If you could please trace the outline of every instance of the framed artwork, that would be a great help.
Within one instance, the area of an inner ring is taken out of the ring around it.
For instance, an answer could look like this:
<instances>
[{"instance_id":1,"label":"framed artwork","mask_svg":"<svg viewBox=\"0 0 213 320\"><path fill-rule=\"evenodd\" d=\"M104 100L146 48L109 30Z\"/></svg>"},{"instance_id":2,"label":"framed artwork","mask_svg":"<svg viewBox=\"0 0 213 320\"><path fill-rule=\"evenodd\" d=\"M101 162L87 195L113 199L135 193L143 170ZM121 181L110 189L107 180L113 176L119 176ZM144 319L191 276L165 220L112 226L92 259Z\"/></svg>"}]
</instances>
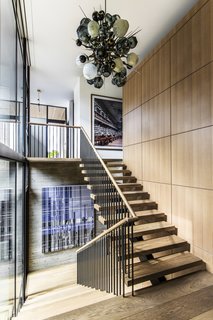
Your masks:
<instances>
[{"instance_id":1,"label":"framed artwork","mask_svg":"<svg viewBox=\"0 0 213 320\"><path fill-rule=\"evenodd\" d=\"M94 145L97 149L114 150L122 150L122 101L121 99L103 96L95 95L91 95L91 107L92 131L91 138L92 136L92 141Z\"/></svg>"}]
</instances>

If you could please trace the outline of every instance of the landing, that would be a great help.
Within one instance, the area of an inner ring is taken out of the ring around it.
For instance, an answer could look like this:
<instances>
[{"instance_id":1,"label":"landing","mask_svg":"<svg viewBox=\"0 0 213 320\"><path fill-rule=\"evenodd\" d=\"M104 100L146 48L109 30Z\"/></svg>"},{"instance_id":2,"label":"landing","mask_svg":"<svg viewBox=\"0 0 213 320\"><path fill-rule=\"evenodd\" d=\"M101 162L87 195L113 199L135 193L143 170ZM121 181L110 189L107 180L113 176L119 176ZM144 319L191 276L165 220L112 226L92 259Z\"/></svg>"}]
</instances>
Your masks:
<instances>
[{"instance_id":1,"label":"landing","mask_svg":"<svg viewBox=\"0 0 213 320\"><path fill-rule=\"evenodd\" d=\"M138 320L136 319L151 320L213 320L213 275L205 271L204 271L193 274L167 282L157 286L144 289L137 293L135 297L131 297L126 298L118 297L86 307L55 317L51 318L47 320L122 320Z\"/></svg>"},{"instance_id":2,"label":"landing","mask_svg":"<svg viewBox=\"0 0 213 320\"><path fill-rule=\"evenodd\" d=\"M27 290L28 298L20 312L18 317L12 319L23 320L42 320L78 309L83 307L87 307L95 303L112 298L114 295L77 285L76 282L76 264L68 264L66 265L47 269L30 273L28 277L28 286Z\"/></svg>"}]
</instances>

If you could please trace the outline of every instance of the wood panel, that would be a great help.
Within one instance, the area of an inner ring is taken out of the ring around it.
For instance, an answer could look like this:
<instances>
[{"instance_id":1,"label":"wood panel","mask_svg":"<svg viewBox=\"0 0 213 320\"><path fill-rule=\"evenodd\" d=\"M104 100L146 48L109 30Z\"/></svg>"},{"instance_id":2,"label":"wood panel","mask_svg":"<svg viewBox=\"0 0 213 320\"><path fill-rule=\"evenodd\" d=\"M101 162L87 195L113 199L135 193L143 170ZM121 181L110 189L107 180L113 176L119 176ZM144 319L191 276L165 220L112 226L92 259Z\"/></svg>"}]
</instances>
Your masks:
<instances>
[{"instance_id":1,"label":"wood panel","mask_svg":"<svg viewBox=\"0 0 213 320\"><path fill-rule=\"evenodd\" d=\"M143 66L142 71L142 103L143 103L162 92L170 86L170 42L167 42L157 53L153 55L147 63Z\"/></svg>"},{"instance_id":2,"label":"wood panel","mask_svg":"<svg viewBox=\"0 0 213 320\"><path fill-rule=\"evenodd\" d=\"M142 179L142 158L141 151L142 153L141 143L133 145L126 147L125 146L123 151L124 153L125 164L127 165L128 169L132 171L132 175L135 176L140 182Z\"/></svg>"},{"instance_id":3,"label":"wood panel","mask_svg":"<svg viewBox=\"0 0 213 320\"><path fill-rule=\"evenodd\" d=\"M151 182L143 181L143 189L149 193L150 193L150 199L151 199L157 202L158 206L158 210L161 211L166 214L168 219L169 220L166 221L171 222L171 185L166 184L156 183Z\"/></svg>"},{"instance_id":4,"label":"wood panel","mask_svg":"<svg viewBox=\"0 0 213 320\"><path fill-rule=\"evenodd\" d=\"M171 170L170 147L170 138L163 138L160 139L142 143L142 164L143 176L143 180L155 182L167 183L171 183Z\"/></svg>"},{"instance_id":5,"label":"wood panel","mask_svg":"<svg viewBox=\"0 0 213 320\"><path fill-rule=\"evenodd\" d=\"M135 72L128 81L126 85L124 86L123 95L124 104L123 109L123 113L125 114L131 111L141 105L141 70L139 67L139 69L135 71Z\"/></svg>"},{"instance_id":6,"label":"wood panel","mask_svg":"<svg viewBox=\"0 0 213 320\"><path fill-rule=\"evenodd\" d=\"M179 185L188 188L195 188L198 194L202 189L206 192L213 190L213 65L213 0L201 0L195 6L152 51L139 65L142 73L141 94L141 141L142 147L141 151L142 159L142 182L151 194L151 199L160 203L160 209L169 210L170 203L166 204L166 196L171 188ZM203 237L199 233L199 229L196 229L197 237L194 246L194 222L196 226L202 225L203 221L198 221L198 211L195 211L195 217L192 213L194 209L194 198L189 191L183 197L183 204L186 205L185 216L180 217L178 224L183 227L185 233L191 236L192 249L194 253L199 250L199 257L204 259L207 263L207 268L213 272L213 256L203 247L199 248L198 244L204 242ZM138 114L128 116L124 130L128 144L139 143L137 134L131 131L136 127L139 132L140 121L135 122ZM133 158L135 154L132 148L127 148L124 153L124 161L126 157L133 171L137 166L137 162ZM172 215L182 211L181 196L172 198ZM198 196L199 201L195 200L198 209L205 210L204 200ZM206 214L206 222L212 224L211 218ZM213 241L208 239L211 250L213 250ZM168 184L168 188L161 186Z\"/></svg>"},{"instance_id":7,"label":"wood panel","mask_svg":"<svg viewBox=\"0 0 213 320\"><path fill-rule=\"evenodd\" d=\"M137 107L139 108L135 109L124 116L124 146L130 145L131 144L135 144L141 142L141 107Z\"/></svg>"},{"instance_id":8,"label":"wood panel","mask_svg":"<svg viewBox=\"0 0 213 320\"><path fill-rule=\"evenodd\" d=\"M182 79L206 64L213 60L213 2L209 0L196 14L172 37L171 42L171 81L173 85L178 81Z\"/></svg>"},{"instance_id":9,"label":"wood panel","mask_svg":"<svg viewBox=\"0 0 213 320\"><path fill-rule=\"evenodd\" d=\"M213 159L213 127L209 127L207 128L201 129L174 136L172 138L172 178L173 184L204 188L213 189L213 165L212 167Z\"/></svg>"},{"instance_id":10,"label":"wood panel","mask_svg":"<svg viewBox=\"0 0 213 320\"><path fill-rule=\"evenodd\" d=\"M142 141L145 141L167 136L170 135L170 88L159 95L149 101L143 105L141 110L142 116Z\"/></svg>"},{"instance_id":11,"label":"wood panel","mask_svg":"<svg viewBox=\"0 0 213 320\"><path fill-rule=\"evenodd\" d=\"M199 252L199 250L205 251L209 255L213 255L213 217L212 213L213 201L213 191L209 190L205 190L185 187L173 186L172 189L172 200L173 198L172 209L173 214L172 217L172 223L178 227L178 234L192 244L192 248L197 251L200 258L203 258Z\"/></svg>"},{"instance_id":12,"label":"wood panel","mask_svg":"<svg viewBox=\"0 0 213 320\"><path fill-rule=\"evenodd\" d=\"M171 89L172 121L172 133L174 134L202 127L208 126L213 124L213 62L193 74L177 84Z\"/></svg>"}]
</instances>

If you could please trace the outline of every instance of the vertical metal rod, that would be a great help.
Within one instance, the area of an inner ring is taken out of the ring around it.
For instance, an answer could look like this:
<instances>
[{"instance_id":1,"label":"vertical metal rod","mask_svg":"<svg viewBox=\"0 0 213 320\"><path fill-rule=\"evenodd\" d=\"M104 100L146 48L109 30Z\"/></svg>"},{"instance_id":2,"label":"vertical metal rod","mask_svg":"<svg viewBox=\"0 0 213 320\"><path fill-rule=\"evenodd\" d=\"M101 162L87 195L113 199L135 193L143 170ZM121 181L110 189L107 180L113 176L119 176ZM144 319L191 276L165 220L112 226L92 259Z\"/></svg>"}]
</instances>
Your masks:
<instances>
[{"instance_id":1,"label":"vertical metal rod","mask_svg":"<svg viewBox=\"0 0 213 320\"><path fill-rule=\"evenodd\" d=\"M131 243L130 234L130 225L128 222L127 233L128 248L128 277L130 277L130 247Z\"/></svg>"},{"instance_id":2,"label":"vertical metal rod","mask_svg":"<svg viewBox=\"0 0 213 320\"><path fill-rule=\"evenodd\" d=\"M126 251L125 244L126 239L125 234L126 224L122 225L122 263L123 279L122 283L123 289L123 297L125 297L125 264L126 254L125 249Z\"/></svg>"},{"instance_id":3,"label":"vertical metal rod","mask_svg":"<svg viewBox=\"0 0 213 320\"><path fill-rule=\"evenodd\" d=\"M132 271L132 296L134 296L134 254L133 239L133 222L131 222L131 255L132 259L131 257Z\"/></svg>"},{"instance_id":4,"label":"vertical metal rod","mask_svg":"<svg viewBox=\"0 0 213 320\"><path fill-rule=\"evenodd\" d=\"M121 278L122 280L121 275L122 270L121 265L121 259L122 255L121 248L121 233L122 235L121 231L121 227L119 227L119 253L118 251L119 259L119 295L121 295L121 289L122 291L121 282Z\"/></svg>"}]
</instances>

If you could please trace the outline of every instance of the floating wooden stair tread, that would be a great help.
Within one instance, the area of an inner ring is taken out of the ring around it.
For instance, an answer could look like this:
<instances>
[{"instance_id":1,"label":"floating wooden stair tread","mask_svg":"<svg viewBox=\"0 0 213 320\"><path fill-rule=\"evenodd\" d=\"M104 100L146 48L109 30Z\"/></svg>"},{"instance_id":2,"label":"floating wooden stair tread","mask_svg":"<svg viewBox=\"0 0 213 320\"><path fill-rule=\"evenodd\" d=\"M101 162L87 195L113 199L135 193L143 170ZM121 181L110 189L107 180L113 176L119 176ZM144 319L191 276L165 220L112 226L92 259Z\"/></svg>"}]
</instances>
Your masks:
<instances>
[{"instance_id":1,"label":"floating wooden stair tread","mask_svg":"<svg viewBox=\"0 0 213 320\"><path fill-rule=\"evenodd\" d=\"M83 168L91 170L98 170L102 169L102 165L97 163L82 163L79 165L82 169Z\"/></svg>"},{"instance_id":2,"label":"floating wooden stair tread","mask_svg":"<svg viewBox=\"0 0 213 320\"><path fill-rule=\"evenodd\" d=\"M127 166L125 164L121 163L114 163L116 164L112 163L107 163L107 167L112 168L120 167L118 168L123 167L121 168L126 169Z\"/></svg>"},{"instance_id":3,"label":"floating wooden stair tread","mask_svg":"<svg viewBox=\"0 0 213 320\"><path fill-rule=\"evenodd\" d=\"M163 231L173 232L177 232L177 230L175 226L168 223L164 221L160 221L162 222L157 222L144 224L138 225L133 226L133 233L134 237L141 236L148 234L155 233Z\"/></svg>"},{"instance_id":4,"label":"floating wooden stair tread","mask_svg":"<svg viewBox=\"0 0 213 320\"><path fill-rule=\"evenodd\" d=\"M146 200L141 200L141 199L139 200L135 200L129 201L129 204L134 211L146 210L151 209L157 209L157 203L153 201L145 199Z\"/></svg>"},{"instance_id":5,"label":"floating wooden stair tread","mask_svg":"<svg viewBox=\"0 0 213 320\"><path fill-rule=\"evenodd\" d=\"M119 187L122 191L141 190L143 189L142 185L138 183L117 183Z\"/></svg>"},{"instance_id":6,"label":"floating wooden stair tread","mask_svg":"<svg viewBox=\"0 0 213 320\"><path fill-rule=\"evenodd\" d=\"M197 266L200 266L200 270L202 270L206 267L202 260L187 252L171 255L165 257L138 263L138 264L134 266L134 284L136 284L150 280L153 280L167 275L173 273ZM132 285L133 279L126 277L126 283L128 286Z\"/></svg>"},{"instance_id":7,"label":"floating wooden stair tread","mask_svg":"<svg viewBox=\"0 0 213 320\"><path fill-rule=\"evenodd\" d=\"M113 190L111 191L115 190L115 187L112 185L106 185L108 186L101 184L93 184L95 185L91 184L88 184L87 187L90 191L91 190L97 189L99 194L99 192L103 192L107 190L107 191L109 190Z\"/></svg>"},{"instance_id":8,"label":"floating wooden stair tread","mask_svg":"<svg viewBox=\"0 0 213 320\"><path fill-rule=\"evenodd\" d=\"M134 200L145 199L149 199L150 196L148 192L142 191L138 190L140 191L135 190L137 191L124 191L123 193L127 200Z\"/></svg>"},{"instance_id":9,"label":"floating wooden stair tread","mask_svg":"<svg viewBox=\"0 0 213 320\"><path fill-rule=\"evenodd\" d=\"M129 201L130 206L136 211L137 210L146 210L150 208L150 209L154 209L158 206L157 205L155 202L148 200L137 200L135 201L131 201L131 204ZM99 211L100 211L104 208L114 208L118 210L122 207L122 203L115 203L111 201L109 204L101 204L103 205L97 204L99 203L94 204L95 209ZM113 200L113 196L112 199L110 200Z\"/></svg>"},{"instance_id":10,"label":"floating wooden stair tread","mask_svg":"<svg viewBox=\"0 0 213 320\"><path fill-rule=\"evenodd\" d=\"M135 182L138 180L135 177L131 176L113 176L114 180L123 181L132 182L130 181ZM97 175L93 177L89 177L89 176L84 177L84 180L89 182L92 181L92 182L95 181L95 182L102 181L104 180L104 176L102 174L98 174L97 172Z\"/></svg>"},{"instance_id":11,"label":"floating wooden stair tread","mask_svg":"<svg viewBox=\"0 0 213 320\"><path fill-rule=\"evenodd\" d=\"M118 211L122 209L122 205L120 202L120 207L118 203L111 202L107 205L104 204L100 205L96 203L94 204L94 208L98 211L102 211L103 209L108 208L109 210L109 211L113 209L113 210L117 210L115 209L119 210L117 211L118 215L119 213ZM123 208L124 210L124 205Z\"/></svg>"},{"instance_id":12,"label":"floating wooden stair tread","mask_svg":"<svg viewBox=\"0 0 213 320\"><path fill-rule=\"evenodd\" d=\"M184 251L189 249L189 245L188 242L181 238L175 235L172 235L164 237L148 240L142 241L138 241L133 243L134 252L134 256L143 255L147 255L167 250L173 249L179 247L181 247Z\"/></svg>"},{"instance_id":13,"label":"floating wooden stair tread","mask_svg":"<svg viewBox=\"0 0 213 320\"><path fill-rule=\"evenodd\" d=\"M166 221L167 221L167 217L164 213L157 210L143 210L145 211L136 211L135 213L138 218L139 218L139 223L140 221L144 224L153 222ZM154 211L156 212L154 213L153 211Z\"/></svg>"},{"instance_id":14,"label":"floating wooden stair tread","mask_svg":"<svg viewBox=\"0 0 213 320\"><path fill-rule=\"evenodd\" d=\"M120 159L104 159L102 160L106 163L117 162L115 163L120 162L124 161L121 159Z\"/></svg>"},{"instance_id":15,"label":"floating wooden stair tread","mask_svg":"<svg viewBox=\"0 0 213 320\"><path fill-rule=\"evenodd\" d=\"M137 181L137 178L133 176L115 176L113 177L115 181L116 180L121 181L119 180L130 182L130 181L135 182Z\"/></svg>"},{"instance_id":16,"label":"floating wooden stair tread","mask_svg":"<svg viewBox=\"0 0 213 320\"><path fill-rule=\"evenodd\" d=\"M98 193L98 195L94 193L91 193L90 196L93 200L97 200L97 198L100 199L104 200L106 198L106 193ZM110 201L114 202L118 201L118 196L117 198L116 193L112 193L112 195L110 199ZM109 195L107 196L108 198L109 196Z\"/></svg>"},{"instance_id":17,"label":"floating wooden stair tread","mask_svg":"<svg viewBox=\"0 0 213 320\"><path fill-rule=\"evenodd\" d=\"M120 169L121 170L117 169L115 170L110 170L110 171L112 175L117 174L123 174L125 176L130 176L131 175L131 171L130 170L122 169L124 170Z\"/></svg>"}]
</instances>

